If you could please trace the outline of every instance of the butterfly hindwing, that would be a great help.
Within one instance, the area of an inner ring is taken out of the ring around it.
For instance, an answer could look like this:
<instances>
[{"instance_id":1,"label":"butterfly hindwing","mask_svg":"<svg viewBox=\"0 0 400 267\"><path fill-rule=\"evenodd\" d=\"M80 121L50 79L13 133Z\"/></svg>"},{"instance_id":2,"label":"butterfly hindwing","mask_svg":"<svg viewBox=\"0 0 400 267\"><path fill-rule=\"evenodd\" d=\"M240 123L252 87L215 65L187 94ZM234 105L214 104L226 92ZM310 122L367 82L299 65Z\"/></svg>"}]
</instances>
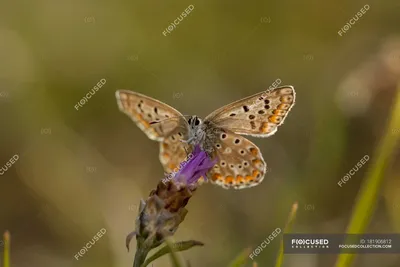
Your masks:
<instances>
[{"instance_id":1,"label":"butterfly hindwing","mask_svg":"<svg viewBox=\"0 0 400 267\"><path fill-rule=\"evenodd\" d=\"M214 167L209 171L207 176L211 182L219 185L226 189L232 188L237 189L243 189L258 185L263 179L266 172L266 164L258 147L246 138L229 131L225 130L216 138L212 158L217 158L218 160Z\"/></svg>"},{"instance_id":2,"label":"butterfly hindwing","mask_svg":"<svg viewBox=\"0 0 400 267\"><path fill-rule=\"evenodd\" d=\"M222 107L206 117L205 121L211 121L218 127L229 130L237 134L249 135L259 137L267 137L274 134L277 130L277 129L284 121L295 102L295 92L293 86L284 86L268 91L259 93L237 101Z\"/></svg>"},{"instance_id":3,"label":"butterfly hindwing","mask_svg":"<svg viewBox=\"0 0 400 267\"><path fill-rule=\"evenodd\" d=\"M160 161L163 166L165 171L169 173L176 171L181 162L183 162L192 151L191 146L186 143L180 141L187 138L181 131L177 130L167 138L160 142L160 152L159 157Z\"/></svg>"}]
</instances>

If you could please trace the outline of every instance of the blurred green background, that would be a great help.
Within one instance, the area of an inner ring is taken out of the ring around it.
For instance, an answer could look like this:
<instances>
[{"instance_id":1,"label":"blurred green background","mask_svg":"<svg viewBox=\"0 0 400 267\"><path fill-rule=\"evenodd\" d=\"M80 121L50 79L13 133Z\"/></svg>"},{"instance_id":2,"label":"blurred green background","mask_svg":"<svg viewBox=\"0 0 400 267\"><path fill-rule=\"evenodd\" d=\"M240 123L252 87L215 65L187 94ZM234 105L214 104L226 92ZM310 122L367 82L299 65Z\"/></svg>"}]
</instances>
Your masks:
<instances>
[{"instance_id":1,"label":"blurred green background","mask_svg":"<svg viewBox=\"0 0 400 267\"><path fill-rule=\"evenodd\" d=\"M4 166L14 154L20 157L0 178L0 231L10 230L12 236L11 251L12 266L119 266L132 266L134 248L128 254L125 247L125 236L133 230L140 197L144 199L164 175L158 156L158 145L146 137L127 116L119 112L114 95L117 88L140 92L160 100L176 108L184 114L205 116L223 105L266 89L278 78L285 85L293 85L297 93L296 104L276 134L268 139L250 139L262 149L269 171L263 183L253 189L228 191L208 184L201 187L188 205L189 214L175 236L176 240L197 239L206 245L181 253L194 267L225 266L246 247L256 247L278 227L283 229L293 202L298 201L299 207L292 231L302 233L345 233L360 186L368 173L379 139L385 134L400 74L400 3L396 1L251 1L94 1L6 0L0 2L0 166ZM379 233L400 232L400 187L398 147L394 147L395 152L389 163L378 199L378 207L366 232ZM337 255L285 255L284 267L325 267L334 265ZM354 267L400 267L400 256L365 254L357 257ZM279 239L275 239L255 260L263 267L273 266L279 249ZM73 257L103 227L108 232L78 261ZM367 3L371 8L342 37L337 32ZM337 183L366 154L371 159L341 188ZM108 82L78 111L73 107L103 78ZM195 8L172 32L164 36L162 32L191 4ZM153 267L171 266L167 256L153 263ZM388 129L398 134L400 129Z\"/></svg>"}]
</instances>

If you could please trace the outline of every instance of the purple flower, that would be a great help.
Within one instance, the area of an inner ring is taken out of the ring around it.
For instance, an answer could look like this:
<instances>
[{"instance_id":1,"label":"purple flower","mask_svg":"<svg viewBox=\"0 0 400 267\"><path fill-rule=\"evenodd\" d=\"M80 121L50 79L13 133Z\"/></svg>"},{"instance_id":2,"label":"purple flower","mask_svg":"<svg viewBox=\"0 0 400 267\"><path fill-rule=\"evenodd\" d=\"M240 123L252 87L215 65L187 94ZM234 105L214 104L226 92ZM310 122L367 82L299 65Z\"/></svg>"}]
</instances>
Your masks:
<instances>
[{"instance_id":1,"label":"purple flower","mask_svg":"<svg viewBox=\"0 0 400 267\"><path fill-rule=\"evenodd\" d=\"M206 152L202 151L199 145L196 145L193 152L189 157L190 157L186 163L175 175L173 179L178 182L187 184L189 185L197 183L200 177L204 177L206 180L206 173L214 166L217 161L216 159L212 160L209 158Z\"/></svg>"},{"instance_id":2,"label":"purple flower","mask_svg":"<svg viewBox=\"0 0 400 267\"><path fill-rule=\"evenodd\" d=\"M185 161L180 164L181 168L177 173L173 175L172 179L166 178L159 182L156 188L151 191L147 200L142 200L139 209L139 214L136 221L136 230L126 237L126 245L129 251L129 244L132 238L136 235L137 245L137 249L134 266L141 266L149 251L163 243L166 237L173 235L176 231L188 212L186 206L196 190L198 185L198 181L201 177L205 178L207 173L216 163L216 159L211 160L205 152L197 145Z\"/></svg>"}]
</instances>

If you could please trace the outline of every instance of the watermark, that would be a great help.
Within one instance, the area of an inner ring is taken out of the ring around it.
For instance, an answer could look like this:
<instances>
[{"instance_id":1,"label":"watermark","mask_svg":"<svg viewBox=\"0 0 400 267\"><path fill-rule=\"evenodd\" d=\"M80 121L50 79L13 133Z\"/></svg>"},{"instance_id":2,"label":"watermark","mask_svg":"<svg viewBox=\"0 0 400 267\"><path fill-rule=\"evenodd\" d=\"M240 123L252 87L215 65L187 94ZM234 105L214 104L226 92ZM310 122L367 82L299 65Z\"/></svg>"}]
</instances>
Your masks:
<instances>
[{"instance_id":1,"label":"watermark","mask_svg":"<svg viewBox=\"0 0 400 267\"><path fill-rule=\"evenodd\" d=\"M2 175L10 168L11 168L12 165L16 163L15 162L19 159L19 155L17 154L10 158L10 159L5 165L1 167L0 171L0 175Z\"/></svg>"},{"instance_id":2,"label":"watermark","mask_svg":"<svg viewBox=\"0 0 400 267\"><path fill-rule=\"evenodd\" d=\"M51 128L41 128L41 135L51 135L52 131Z\"/></svg>"},{"instance_id":3,"label":"watermark","mask_svg":"<svg viewBox=\"0 0 400 267\"><path fill-rule=\"evenodd\" d=\"M97 167L93 166L87 166L86 168L86 172L89 173L93 173L97 172Z\"/></svg>"},{"instance_id":4,"label":"watermark","mask_svg":"<svg viewBox=\"0 0 400 267\"><path fill-rule=\"evenodd\" d=\"M269 87L258 99L254 101L251 105L254 105L261 101L266 97L267 97L267 94L271 91L278 87L281 83L282 82L279 78L275 80Z\"/></svg>"},{"instance_id":5,"label":"watermark","mask_svg":"<svg viewBox=\"0 0 400 267\"><path fill-rule=\"evenodd\" d=\"M260 20L261 23L271 23L271 18L269 17L261 17Z\"/></svg>"},{"instance_id":6,"label":"watermark","mask_svg":"<svg viewBox=\"0 0 400 267\"><path fill-rule=\"evenodd\" d=\"M173 99L178 99L182 97L183 95L183 93L181 92L176 92L178 93L173 92Z\"/></svg>"},{"instance_id":7,"label":"watermark","mask_svg":"<svg viewBox=\"0 0 400 267\"><path fill-rule=\"evenodd\" d=\"M348 92L347 92L349 96L354 97L358 97L359 95L358 91L350 91Z\"/></svg>"},{"instance_id":8,"label":"watermark","mask_svg":"<svg viewBox=\"0 0 400 267\"><path fill-rule=\"evenodd\" d=\"M281 229L280 228L276 228L260 245L254 251L250 253L249 257L250 257L252 261L254 256L255 257L259 255L263 250L265 248L269 245L271 241L272 241L281 233Z\"/></svg>"},{"instance_id":9,"label":"watermark","mask_svg":"<svg viewBox=\"0 0 400 267\"><path fill-rule=\"evenodd\" d=\"M304 206L304 210L307 211L314 211L315 209L315 205L313 204L305 204Z\"/></svg>"},{"instance_id":10,"label":"watermark","mask_svg":"<svg viewBox=\"0 0 400 267\"><path fill-rule=\"evenodd\" d=\"M393 129L392 132L392 134L399 134L400 133L400 129Z\"/></svg>"},{"instance_id":11,"label":"watermark","mask_svg":"<svg viewBox=\"0 0 400 267\"><path fill-rule=\"evenodd\" d=\"M283 241L284 249L284 253L293 254L321 254L325 253L332 254L380 253L400 253L400 234L284 234Z\"/></svg>"},{"instance_id":12,"label":"watermark","mask_svg":"<svg viewBox=\"0 0 400 267\"><path fill-rule=\"evenodd\" d=\"M268 92L276 88L277 88L277 85L278 87L281 83L282 82L281 79L277 78L279 79L277 79L272 83L273 84L269 86L268 90L265 91ZM263 94L262 96L264 96Z\"/></svg>"},{"instance_id":13,"label":"watermark","mask_svg":"<svg viewBox=\"0 0 400 267\"><path fill-rule=\"evenodd\" d=\"M95 17L91 16L93 17L85 17L84 20L85 23L95 23Z\"/></svg>"},{"instance_id":14,"label":"watermark","mask_svg":"<svg viewBox=\"0 0 400 267\"><path fill-rule=\"evenodd\" d=\"M308 61L313 61L314 60L314 56L311 54L307 54L303 55L303 60Z\"/></svg>"},{"instance_id":15,"label":"watermark","mask_svg":"<svg viewBox=\"0 0 400 267\"><path fill-rule=\"evenodd\" d=\"M86 104L91 97L94 96L97 91L102 87L103 87L106 82L106 78L105 80L104 78L100 80L82 99L74 106L76 110L78 110L78 106L81 107Z\"/></svg>"},{"instance_id":16,"label":"watermark","mask_svg":"<svg viewBox=\"0 0 400 267\"><path fill-rule=\"evenodd\" d=\"M347 182L353 176L354 176L357 171L369 160L369 156L367 155L365 155L349 172L349 173L346 174L338 183L339 186L342 187L342 184ZM358 167L355 169L356 165Z\"/></svg>"},{"instance_id":17,"label":"watermark","mask_svg":"<svg viewBox=\"0 0 400 267\"><path fill-rule=\"evenodd\" d=\"M73 256L77 259L75 260L79 260L79 256L82 257L88 250L90 248L106 233L106 229L104 228L102 228L92 239L92 240L85 244L87 245L83 246L81 250L76 254ZM93 244L92 242L93 240Z\"/></svg>"},{"instance_id":18,"label":"watermark","mask_svg":"<svg viewBox=\"0 0 400 267\"><path fill-rule=\"evenodd\" d=\"M358 11L356 15L347 22L344 27L341 28L338 32L339 35L342 36L342 34L346 33L350 28L351 30L351 25L354 25L358 19L362 17L370 8L371 7L367 4L366 4Z\"/></svg>"},{"instance_id":19,"label":"watermark","mask_svg":"<svg viewBox=\"0 0 400 267\"><path fill-rule=\"evenodd\" d=\"M127 60L130 61L138 61L138 55L136 54L137 55L133 55L127 56Z\"/></svg>"},{"instance_id":20,"label":"watermark","mask_svg":"<svg viewBox=\"0 0 400 267\"><path fill-rule=\"evenodd\" d=\"M8 98L9 96L9 92L5 91L1 91L0 94L0 98Z\"/></svg>"},{"instance_id":21,"label":"watermark","mask_svg":"<svg viewBox=\"0 0 400 267\"><path fill-rule=\"evenodd\" d=\"M173 170L173 172L169 173L163 180L162 178L162 182L165 184L174 177L175 174L183 167L188 163L193 156L193 154L189 154L186 160L182 162L179 165L179 169L178 167Z\"/></svg>"},{"instance_id":22,"label":"watermark","mask_svg":"<svg viewBox=\"0 0 400 267\"><path fill-rule=\"evenodd\" d=\"M128 210L131 211L137 211L138 210L137 205L133 204L132 204L128 206Z\"/></svg>"},{"instance_id":23,"label":"watermark","mask_svg":"<svg viewBox=\"0 0 400 267\"><path fill-rule=\"evenodd\" d=\"M162 33L165 37L167 34L167 33L171 33L181 21L191 13L194 8L194 6L193 5L189 5L184 11L185 12L182 12L180 16L171 23Z\"/></svg>"}]
</instances>

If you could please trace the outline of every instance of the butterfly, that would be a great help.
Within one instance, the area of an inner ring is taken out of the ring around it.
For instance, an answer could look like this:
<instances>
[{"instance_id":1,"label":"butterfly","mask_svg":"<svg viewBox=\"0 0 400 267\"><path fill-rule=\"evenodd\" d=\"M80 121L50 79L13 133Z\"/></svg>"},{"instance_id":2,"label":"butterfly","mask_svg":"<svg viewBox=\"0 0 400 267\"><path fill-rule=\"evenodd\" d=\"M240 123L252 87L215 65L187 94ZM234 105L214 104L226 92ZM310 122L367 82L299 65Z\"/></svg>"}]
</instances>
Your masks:
<instances>
[{"instance_id":1,"label":"butterfly","mask_svg":"<svg viewBox=\"0 0 400 267\"><path fill-rule=\"evenodd\" d=\"M258 93L219 108L210 114L203 120L196 116L185 116L171 106L148 96L135 92L124 90L116 91L117 102L120 110L129 116L150 139L160 142L160 150L159 159L167 173L177 169L179 165L193 149L194 145L199 144L202 150L206 152L212 159L217 159L217 162L207 174L211 183L219 185L226 189L232 188L237 189L249 188L258 185L264 178L267 166L258 147L241 135L247 135L257 137L269 137L277 131L278 126L282 125L284 121L295 102L295 89L291 86L285 86Z\"/></svg>"}]
</instances>

